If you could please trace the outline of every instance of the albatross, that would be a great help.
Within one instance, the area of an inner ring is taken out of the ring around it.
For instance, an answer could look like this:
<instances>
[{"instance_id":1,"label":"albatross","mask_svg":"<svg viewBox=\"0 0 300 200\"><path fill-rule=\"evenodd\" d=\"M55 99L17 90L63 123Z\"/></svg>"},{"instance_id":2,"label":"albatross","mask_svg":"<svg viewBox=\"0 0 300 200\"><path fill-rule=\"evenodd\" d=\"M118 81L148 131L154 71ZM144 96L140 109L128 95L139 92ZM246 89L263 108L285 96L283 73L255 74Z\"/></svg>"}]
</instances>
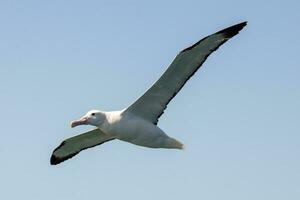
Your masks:
<instances>
[{"instance_id":1,"label":"albatross","mask_svg":"<svg viewBox=\"0 0 300 200\"><path fill-rule=\"evenodd\" d=\"M81 125L90 125L96 128L65 140L54 150L50 159L51 165L56 165L64 161L73 157L81 151L104 143L116 139L131 143L137 145L152 148L183 149L184 145L179 141L169 136L161 129L157 126L159 118L164 112L168 104L202 65L210 54L216 50L224 43L231 38L239 33L248 22L242 22L217 32L202 39L191 46L183 50L178 54L170 65L160 78L139 98L127 108L120 111L114 111L108 112L97 110L91 110L78 120L72 121L71 128Z\"/></svg>"}]
</instances>

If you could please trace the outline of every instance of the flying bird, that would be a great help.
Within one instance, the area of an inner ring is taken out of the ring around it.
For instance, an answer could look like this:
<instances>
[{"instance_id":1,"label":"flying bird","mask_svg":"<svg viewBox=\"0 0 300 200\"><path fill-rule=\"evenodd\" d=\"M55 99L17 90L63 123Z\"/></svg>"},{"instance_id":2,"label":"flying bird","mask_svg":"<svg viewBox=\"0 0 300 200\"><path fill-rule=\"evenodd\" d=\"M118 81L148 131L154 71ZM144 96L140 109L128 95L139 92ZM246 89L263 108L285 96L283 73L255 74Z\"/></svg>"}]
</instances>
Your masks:
<instances>
[{"instance_id":1,"label":"flying bird","mask_svg":"<svg viewBox=\"0 0 300 200\"><path fill-rule=\"evenodd\" d=\"M91 110L78 120L72 121L71 128L81 125L91 125L97 128L65 140L54 150L50 159L50 163L54 165L58 164L74 156L84 149L90 148L115 139L125 141L137 145L152 148L183 149L184 145L179 141L169 136L161 129L157 125L159 118L164 112L168 104L176 95L186 83L202 65L210 54L216 50L224 43L231 38L239 33L248 22L243 22L222 30L206 37L189 47L181 51L175 58L171 64L159 79L138 99L132 104L124 110L107 112L98 110Z\"/></svg>"}]
</instances>

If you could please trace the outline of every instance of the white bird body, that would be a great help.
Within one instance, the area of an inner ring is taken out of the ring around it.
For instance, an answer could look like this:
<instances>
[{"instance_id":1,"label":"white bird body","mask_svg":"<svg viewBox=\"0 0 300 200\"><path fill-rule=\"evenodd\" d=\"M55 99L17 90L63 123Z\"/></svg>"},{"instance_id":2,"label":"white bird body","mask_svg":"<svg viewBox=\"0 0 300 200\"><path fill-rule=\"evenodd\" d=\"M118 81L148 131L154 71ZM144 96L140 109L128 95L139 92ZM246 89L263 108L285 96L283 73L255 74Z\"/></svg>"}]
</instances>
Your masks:
<instances>
[{"instance_id":1,"label":"white bird body","mask_svg":"<svg viewBox=\"0 0 300 200\"><path fill-rule=\"evenodd\" d=\"M170 137L166 134L157 126L145 120L130 113L122 111L115 111L111 112L103 112L106 118L106 119L102 124L97 126L102 132L108 135L117 139L135 144L141 146L153 148L169 148L182 149L183 145L178 141Z\"/></svg>"},{"instance_id":2,"label":"white bird body","mask_svg":"<svg viewBox=\"0 0 300 200\"><path fill-rule=\"evenodd\" d=\"M183 144L175 139L170 137L162 130L157 125L159 117L163 114L168 104L184 86L185 84L202 65L210 54L216 50L224 43L237 34L246 25L246 21L227 28L213 34L202 39L193 45L183 50L176 56L174 60L161 77L139 98L127 108L121 111L104 112L97 110L90 111L78 120L72 121L71 127L82 125L91 125L97 128L65 140L54 150L50 160L51 164L56 165L72 157L77 154L82 150L96 146L112 140L117 139L145 147L156 148L183 149Z\"/></svg>"}]
</instances>

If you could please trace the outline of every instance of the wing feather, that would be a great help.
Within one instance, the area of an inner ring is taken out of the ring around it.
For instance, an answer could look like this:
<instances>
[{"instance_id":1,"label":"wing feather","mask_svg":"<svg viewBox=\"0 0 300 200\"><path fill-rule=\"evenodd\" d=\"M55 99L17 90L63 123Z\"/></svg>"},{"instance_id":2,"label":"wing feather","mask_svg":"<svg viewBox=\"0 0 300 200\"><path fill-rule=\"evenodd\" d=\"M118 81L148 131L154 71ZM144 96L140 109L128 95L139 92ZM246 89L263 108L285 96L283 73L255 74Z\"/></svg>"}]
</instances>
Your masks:
<instances>
[{"instance_id":1,"label":"wing feather","mask_svg":"<svg viewBox=\"0 0 300 200\"><path fill-rule=\"evenodd\" d=\"M162 115L168 104L176 95L186 83L202 65L210 54L216 50L224 43L232 37L239 33L240 30L245 26L246 26L247 22L243 22L222 30L216 33L206 37L202 39L193 45L181 51L175 58L171 64L161 77L155 82L151 88L136 101L132 105L127 108L125 112L129 112L134 114L144 119L153 123L153 124L157 124L160 116Z\"/></svg>"},{"instance_id":2,"label":"wing feather","mask_svg":"<svg viewBox=\"0 0 300 200\"><path fill-rule=\"evenodd\" d=\"M104 143L114 139L114 138L110 137L103 133L100 129L96 128L97 129L92 130L76 136L69 138L65 140L54 150L50 159L50 164L52 165L56 165L66 160L71 158L76 155L81 151Z\"/></svg>"}]
</instances>

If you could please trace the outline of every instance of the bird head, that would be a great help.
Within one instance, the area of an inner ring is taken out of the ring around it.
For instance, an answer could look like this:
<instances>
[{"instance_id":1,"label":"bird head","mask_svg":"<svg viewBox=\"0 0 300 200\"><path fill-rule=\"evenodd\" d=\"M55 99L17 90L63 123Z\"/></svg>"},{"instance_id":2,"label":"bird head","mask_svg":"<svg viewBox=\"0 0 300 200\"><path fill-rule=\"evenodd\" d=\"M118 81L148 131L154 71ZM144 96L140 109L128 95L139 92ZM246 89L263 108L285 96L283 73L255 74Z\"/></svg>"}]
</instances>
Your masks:
<instances>
[{"instance_id":1,"label":"bird head","mask_svg":"<svg viewBox=\"0 0 300 200\"><path fill-rule=\"evenodd\" d=\"M92 110L88 112L82 117L78 120L75 120L71 122L71 127L73 128L80 125L87 125L98 126L102 124L105 119L105 117L104 113L98 110Z\"/></svg>"}]
</instances>

